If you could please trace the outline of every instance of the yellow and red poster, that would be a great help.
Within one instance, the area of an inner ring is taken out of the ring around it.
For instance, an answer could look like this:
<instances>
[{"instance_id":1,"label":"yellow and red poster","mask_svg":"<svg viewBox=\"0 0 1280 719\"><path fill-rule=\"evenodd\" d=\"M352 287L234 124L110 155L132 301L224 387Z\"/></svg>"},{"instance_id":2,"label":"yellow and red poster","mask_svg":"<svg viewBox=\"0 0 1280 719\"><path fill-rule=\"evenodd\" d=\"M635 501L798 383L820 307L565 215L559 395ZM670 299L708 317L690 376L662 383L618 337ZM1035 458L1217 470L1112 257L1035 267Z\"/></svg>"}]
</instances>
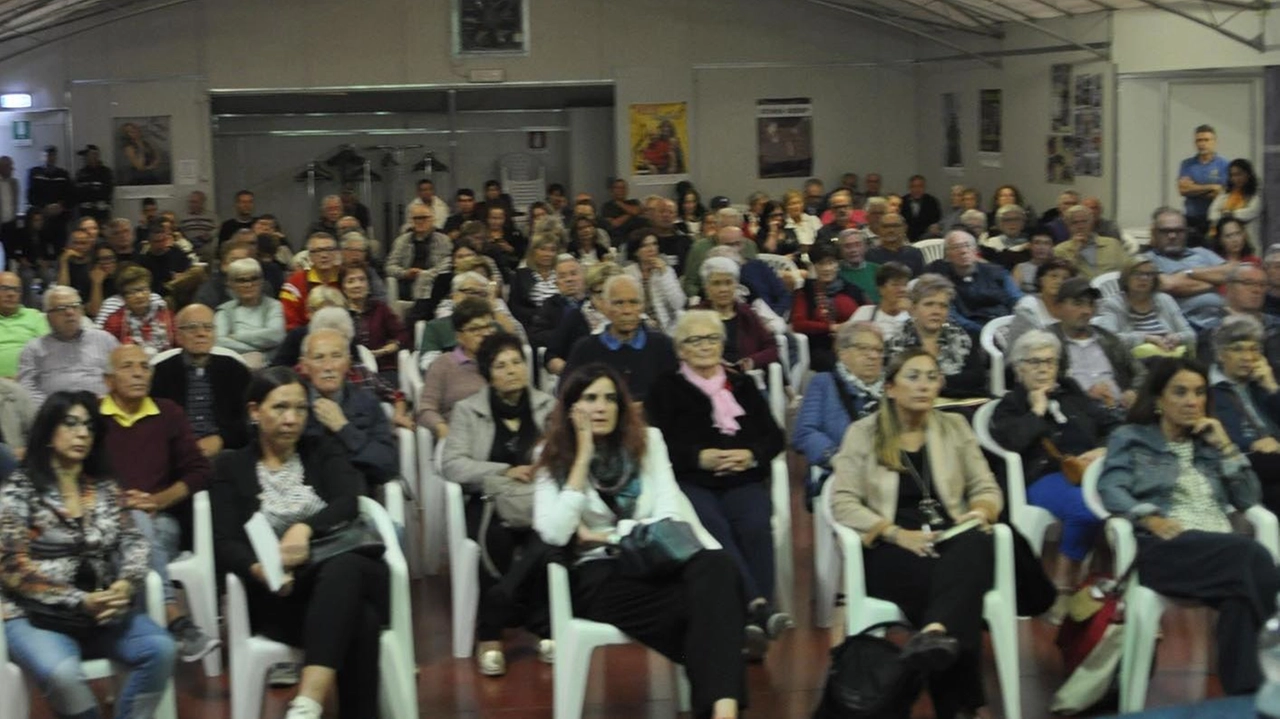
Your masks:
<instances>
[{"instance_id":1,"label":"yellow and red poster","mask_svg":"<svg viewBox=\"0 0 1280 719\"><path fill-rule=\"evenodd\" d=\"M686 102L632 104L629 111L631 171L634 176L663 176L686 175L688 171L688 111Z\"/></svg>"}]
</instances>

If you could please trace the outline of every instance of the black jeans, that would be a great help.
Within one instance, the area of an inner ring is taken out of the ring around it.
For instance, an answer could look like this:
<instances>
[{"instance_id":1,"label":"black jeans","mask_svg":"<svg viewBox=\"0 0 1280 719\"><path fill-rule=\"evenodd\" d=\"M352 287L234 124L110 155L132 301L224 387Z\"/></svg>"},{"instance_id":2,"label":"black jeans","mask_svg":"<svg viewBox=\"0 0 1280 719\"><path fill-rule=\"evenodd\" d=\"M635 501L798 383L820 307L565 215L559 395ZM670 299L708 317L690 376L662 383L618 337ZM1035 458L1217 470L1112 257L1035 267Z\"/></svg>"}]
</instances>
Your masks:
<instances>
[{"instance_id":1,"label":"black jeans","mask_svg":"<svg viewBox=\"0 0 1280 719\"><path fill-rule=\"evenodd\" d=\"M253 629L273 639L304 648L304 664L335 669L340 713L344 717L376 717L378 709L380 633L389 620L389 573L382 560L349 553L333 557L313 569L304 569L297 575L293 591L286 598L273 595L256 580L250 579L246 583Z\"/></svg>"},{"instance_id":2,"label":"black jeans","mask_svg":"<svg viewBox=\"0 0 1280 719\"><path fill-rule=\"evenodd\" d=\"M737 564L722 550L703 550L687 562L680 573L657 581L625 577L617 572L617 562L607 559L588 561L575 568L570 575L575 615L585 619L612 624L628 635L685 667L690 681L692 710L697 717L709 713L718 699L737 698L740 708L747 705L745 662L742 652L745 639L745 603Z\"/></svg>"},{"instance_id":3,"label":"black jeans","mask_svg":"<svg viewBox=\"0 0 1280 719\"><path fill-rule=\"evenodd\" d=\"M480 593L477 612L476 637L477 642L501 640L504 628L521 626L543 638L550 638L550 632L546 580L546 566L547 548L532 530L516 530L504 526L495 514L489 525L486 537L481 541L479 534L484 502L475 495L466 498L465 515L468 537L482 544L482 559L478 569ZM500 577L494 577L484 565L483 554L486 550Z\"/></svg>"},{"instance_id":4,"label":"black jeans","mask_svg":"<svg viewBox=\"0 0 1280 719\"><path fill-rule=\"evenodd\" d=\"M1192 530L1184 532L1171 540L1163 540L1145 532L1138 533L1137 571L1142 585L1165 595L1201 601L1218 611L1217 636L1219 676L1224 692L1230 695L1251 693L1260 686L1263 678L1258 662L1257 641L1259 629L1275 612L1277 593L1280 589L1280 573L1267 550L1251 538L1242 535Z\"/></svg>"}]
</instances>

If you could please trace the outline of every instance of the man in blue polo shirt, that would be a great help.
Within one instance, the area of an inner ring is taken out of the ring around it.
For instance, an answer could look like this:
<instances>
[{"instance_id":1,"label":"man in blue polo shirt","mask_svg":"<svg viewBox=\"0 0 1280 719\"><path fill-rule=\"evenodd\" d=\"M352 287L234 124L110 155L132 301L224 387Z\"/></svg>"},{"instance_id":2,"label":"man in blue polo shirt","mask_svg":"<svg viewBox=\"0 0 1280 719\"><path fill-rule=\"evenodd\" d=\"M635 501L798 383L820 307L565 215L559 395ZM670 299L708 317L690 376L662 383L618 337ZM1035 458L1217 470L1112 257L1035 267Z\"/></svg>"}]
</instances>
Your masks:
<instances>
[{"instance_id":1,"label":"man in blue polo shirt","mask_svg":"<svg viewBox=\"0 0 1280 719\"><path fill-rule=\"evenodd\" d=\"M662 333L645 328L642 321L644 309L643 289L636 278L624 274L608 278L603 286L604 312L609 321L602 332L582 337L574 344L563 370L563 376L568 376L575 368L595 362L603 362L620 371L626 379L632 399L637 402L643 402L656 378L679 368L679 362L671 339Z\"/></svg>"},{"instance_id":2,"label":"man in blue polo shirt","mask_svg":"<svg viewBox=\"0 0 1280 719\"><path fill-rule=\"evenodd\" d=\"M1224 191L1228 178L1228 160L1216 154L1216 132L1212 126L1205 124L1195 128L1196 156L1184 160L1179 168L1178 191L1185 199L1185 213L1188 225L1204 233L1208 226L1208 210L1215 197Z\"/></svg>"}]
</instances>

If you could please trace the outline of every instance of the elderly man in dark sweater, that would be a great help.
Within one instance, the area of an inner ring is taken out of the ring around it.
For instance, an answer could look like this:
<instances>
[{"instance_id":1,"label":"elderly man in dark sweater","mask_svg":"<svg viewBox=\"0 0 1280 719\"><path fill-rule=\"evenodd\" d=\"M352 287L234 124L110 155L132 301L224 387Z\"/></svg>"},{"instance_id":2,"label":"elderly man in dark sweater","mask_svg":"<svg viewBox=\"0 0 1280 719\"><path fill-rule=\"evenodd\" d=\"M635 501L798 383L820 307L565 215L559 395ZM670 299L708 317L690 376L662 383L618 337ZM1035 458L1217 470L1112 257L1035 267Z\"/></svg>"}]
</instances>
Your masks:
<instances>
[{"instance_id":1,"label":"elderly man in dark sweater","mask_svg":"<svg viewBox=\"0 0 1280 719\"><path fill-rule=\"evenodd\" d=\"M154 367L151 396L173 401L185 411L198 445L206 457L213 457L223 449L239 449L248 443L248 420L243 391L251 379L250 371L241 360L227 354L213 354L216 339L213 310L202 304L193 304L182 309L175 318L176 340L182 351L157 363Z\"/></svg>"},{"instance_id":2,"label":"elderly man in dark sweater","mask_svg":"<svg viewBox=\"0 0 1280 719\"><path fill-rule=\"evenodd\" d=\"M181 551L184 521L190 530L191 495L205 488L212 474L211 465L198 446L181 407L166 399L150 398L152 372L147 355L139 345L121 345L111 353L105 375L108 393L101 401L100 411L106 420L105 445L108 459L118 482L125 490L125 500L134 520L151 545L151 567L164 581L168 627L178 644L180 656L186 662L196 661L220 647L216 627L197 627L181 608L168 576L168 562Z\"/></svg>"},{"instance_id":3,"label":"elderly man in dark sweater","mask_svg":"<svg viewBox=\"0 0 1280 719\"><path fill-rule=\"evenodd\" d=\"M623 373L626 378L632 399L638 402L644 402L650 388L658 377L679 368L672 340L658 331L646 329L641 322L644 305L643 290L638 281L629 275L618 275L608 279L603 288L604 312L609 321L603 332L581 338L574 344L564 368L563 376L567 376L577 367L596 362L608 364Z\"/></svg>"},{"instance_id":4,"label":"elderly man in dark sweater","mask_svg":"<svg viewBox=\"0 0 1280 719\"><path fill-rule=\"evenodd\" d=\"M338 442L346 451L349 460L363 475L369 487L385 484L399 473L399 456L391 426L375 395L370 391L345 380L351 365L350 339L337 330L325 328L312 330L303 341L301 364L312 406L303 434Z\"/></svg>"}]
</instances>

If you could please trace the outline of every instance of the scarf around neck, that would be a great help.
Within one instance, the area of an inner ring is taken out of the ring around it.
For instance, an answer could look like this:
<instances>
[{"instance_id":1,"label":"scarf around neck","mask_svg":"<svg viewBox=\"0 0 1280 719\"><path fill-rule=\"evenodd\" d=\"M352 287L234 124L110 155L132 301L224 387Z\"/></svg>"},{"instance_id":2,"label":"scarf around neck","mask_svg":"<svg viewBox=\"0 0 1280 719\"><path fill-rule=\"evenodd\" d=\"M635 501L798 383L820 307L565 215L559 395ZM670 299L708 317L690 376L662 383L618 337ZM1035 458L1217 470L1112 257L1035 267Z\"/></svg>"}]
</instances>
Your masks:
<instances>
[{"instance_id":1,"label":"scarf around neck","mask_svg":"<svg viewBox=\"0 0 1280 719\"><path fill-rule=\"evenodd\" d=\"M703 378L692 370L687 363L682 362L680 369L682 376L709 399L712 405L712 423L722 435L733 436L741 429L736 417L744 416L745 412L732 393L723 368L719 367L712 378Z\"/></svg>"}]
</instances>

